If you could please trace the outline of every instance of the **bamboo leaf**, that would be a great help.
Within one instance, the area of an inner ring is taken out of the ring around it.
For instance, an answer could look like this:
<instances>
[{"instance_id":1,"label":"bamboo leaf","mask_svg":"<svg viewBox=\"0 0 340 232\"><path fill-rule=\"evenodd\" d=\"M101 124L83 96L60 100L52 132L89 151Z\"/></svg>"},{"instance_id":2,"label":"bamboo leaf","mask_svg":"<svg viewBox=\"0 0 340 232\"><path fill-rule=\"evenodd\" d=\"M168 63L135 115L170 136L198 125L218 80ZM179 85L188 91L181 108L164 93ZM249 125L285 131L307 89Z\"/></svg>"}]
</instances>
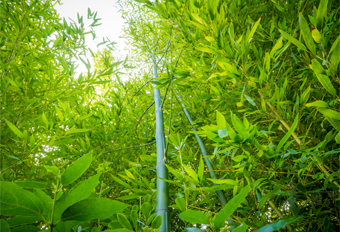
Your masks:
<instances>
[{"instance_id":1,"label":"bamboo leaf","mask_svg":"<svg viewBox=\"0 0 340 232\"><path fill-rule=\"evenodd\" d=\"M315 59L312 60L312 65L310 65L310 66L315 73L317 77L317 78L322 85L330 94L335 95L336 95L336 91L330 80L326 74L325 76L326 72L325 71L319 62Z\"/></svg>"},{"instance_id":2,"label":"bamboo leaf","mask_svg":"<svg viewBox=\"0 0 340 232\"><path fill-rule=\"evenodd\" d=\"M200 159L198 171L198 177L200 182L202 182L202 181L204 178L204 164L202 156L200 156Z\"/></svg>"},{"instance_id":3,"label":"bamboo leaf","mask_svg":"<svg viewBox=\"0 0 340 232\"><path fill-rule=\"evenodd\" d=\"M338 120L340 120L340 113L334 110L326 108L320 107L318 107L318 111L324 115L324 116Z\"/></svg>"},{"instance_id":4,"label":"bamboo leaf","mask_svg":"<svg viewBox=\"0 0 340 232\"><path fill-rule=\"evenodd\" d=\"M7 120L5 118L5 121L8 126L12 131L13 132L20 138L23 139L24 136L22 132L13 124Z\"/></svg>"},{"instance_id":5,"label":"bamboo leaf","mask_svg":"<svg viewBox=\"0 0 340 232\"><path fill-rule=\"evenodd\" d=\"M226 128L226 121L224 116L218 111L216 111L216 116L217 124L219 129L223 129Z\"/></svg>"},{"instance_id":6,"label":"bamboo leaf","mask_svg":"<svg viewBox=\"0 0 340 232\"><path fill-rule=\"evenodd\" d=\"M322 28L323 21L325 17L327 14L327 10L328 0L321 0L319 4L316 18L316 26L318 30L321 30Z\"/></svg>"},{"instance_id":7,"label":"bamboo leaf","mask_svg":"<svg viewBox=\"0 0 340 232\"><path fill-rule=\"evenodd\" d=\"M281 220L277 222L267 225L255 231L256 232L271 232L279 229L284 227L297 221L301 219L301 217L296 218L296 217L293 218L285 220Z\"/></svg>"},{"instance_id":8,"label":"bamboo leaf","mask_svg":"<svg viewBox=\"0 0 340 232\"><path fill-rule=\"evenodd\" d=\"M197 224L195 223L202 224L209 224L209 219L203 212L195 210L189 210L182 212L179 216L182 220L186 221L192 224Z\"/></svg>"},{"instance_id":9,"label":"bamboo leaf","mask_svg":"<svg viewBox=\"0 0 340 232\"><path fill-rule=\"evenodd\" d=\"M259 203L259 209L261 209L269 198L276 194L279 190L280 192L281 186L276 186L273 191L270 191L272 192L265 194L267 195L262 196L261 201Z\"/></svg>"},{"instance_id":10,"label":"bamboo leaf","mask_svg":"<svg viewBox=\"0 0 340 232\"><path fill-rule=\"evenodd\" d=\"M299 41L292 36L285 32L279 29L280 33L290 42L294 44L299 48L304 51L306 51L306 47Z\"/></svg>"},{"instance_id":11,"label":"bamboo leaf","mask_svg":"<svg viewBox=\"0 0 340 232\"><path fill-rule=\"evenodd\" d=\"M238 182L234 180L228 179L216 179L206 178L216 184L225 184L234 185L238 185Z\"/></svg>"},{"instance_id":12,"label":"bamboo leaf","mask_svg":"<svg viewBox=\"0 0 340 232\"><path fill-rule=\"evenodd\" d=\"M254 35L259 24L261 20L261 16L256 23L254 25L249 35L248 36L247 41L250 42L250 40L253 36Z\"/></svg>"},{"instance_id":13,"label":"bamboo leaf","mask_svg":"<svg viewBox=\"0 0 340 232\"><path fill-rule=\"evenodd\" d=\"M296 115L295 119L292 125L291 126L291 127L284 137L282 138L278 145L277 150L281 150L280 149L285 143L294 131L298 124L299 119L299 115Z\"/></svg>"},{"instance_id":14,"label":"bamboo leaf","mask_svg":"<svg viewBox=\"0 0 340 232\"><path fill-rule=\"evenodd\" d=\"M240 225L233 230L233 232L247 232L248 228L248 227L245 223L241 223L241 225Z\"/></svg>"},{"instance_id":15,"label":"bamboo leaf","mask_svg":"<svg viewBox=\"0 0 340 232\"><path fill-rule=\"evenodd\" d=\"M309 28L309 26L306 20L301 12L299 14L299 22L301 31L305 42L310 51L314 54L316 53L316 49L311 32Z\"/></svg>"},{"instance_id":16,"label":"bamboo leaf","mask_svg":"<svg viewBox=\"0 0 340 232\"><path fill-rule=\"evenodd\" d=\"M118 213L117 216L118 220L123 227L129 230L132 230L132 227L129 221L125 216L126 215L124 215L120 213Z\"/></svg>"},{"instance_id":17,"label":"bamboo leaf","mask_svg":"<svg viewBox=\"0 0 340 232\"><path fill-rule=\"evenodd\" d=\"M198 176L194 170L188 166L183 164L183 166L185 170L195 181L199 182L198 180Z\"/></svg>"},{"instance_id":18,"label":"bamboo leaf","mask_svg":"<svg viewBox=\"0 0 340 232\"><path fill-rule=\"evenodd\" d=\"M316 101L314 102L305 104L306 107L314 107L312 106L317 107L322 107L327 108L329 107L327 103L323 101Z\"/></svg>"},{"instance_id":19,"label":"bamboo leaf","mask_svg":"<svg viewBox=\"0 0 340 232\"><path fill-rule=\"evenodd\" d=\"M242 189L240 193L231 199L226 205L217 215L214 222L214 226L216 229L220 229L224 224L227 219L231 216L238 207L239 206L241 202L243 202L250 191L251 190L249 185L248 185Z\"/></svg>"}]
</instances>

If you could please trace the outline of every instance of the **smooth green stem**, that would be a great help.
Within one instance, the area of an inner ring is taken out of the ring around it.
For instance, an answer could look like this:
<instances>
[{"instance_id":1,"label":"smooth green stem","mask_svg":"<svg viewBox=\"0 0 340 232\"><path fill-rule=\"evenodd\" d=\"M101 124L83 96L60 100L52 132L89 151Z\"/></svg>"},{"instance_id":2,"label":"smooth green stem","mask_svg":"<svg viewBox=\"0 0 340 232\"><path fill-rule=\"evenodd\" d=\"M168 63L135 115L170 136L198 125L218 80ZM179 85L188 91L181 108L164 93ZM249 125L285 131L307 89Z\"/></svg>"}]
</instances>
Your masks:
<instances>
[{"instance_id":1,"label":"smooth green stem","mask_svg":"<svg viewBox=\"0 0 340 232\"><path fill-rule=\"evenodd\" d=\"M202 140L196 133L195 135L196 139L200 147L202 154L203 158L204 157L208 156L208 153ZM216 179L215 173L211 170L214 170L213 164L210 158L204 158L205 162L210 172L209 171L211 178ZM191 125L193 125L193 123L190 115L181 97L178 93L177 90L178 98L181 103L183 107L183 109ZM222 206L225 206L227 203L225 196L221 190L216 191L216 192L221 202ZM232 231L236 228L233 226L232 225L230 230ZM228 223L234 223L232 220L228 219ZM192 127L193 132L194 131L197 131L196 128Z\"/></svg>"},{"instance_id":2,"label":"smooth green stem","mask_svg":"<svg viewBox=\"0 0 340 232\"><path fill-rule=\"evenodd\" d=\"M157 176L164 179L168 179L168 172L167 168L165 164L166 163L164 127L163 113L161 109L161 98L159 89L155 88L154 91L155 108L156 124L156 132L155 139L156 137L157 157L157 165L156 163ZM169 200L169 190L168 183L164 181L157 177L157 186L156 215L162 215L162 224L159 231L162 232L170 232L169 214L168 210ZM157 78L157 72L156 61L153 53L154 70L153 73L154 78Z\"/></svg>"},{"instance_id":3,"label":"smooth green stem","mask_svg":"<svg viewBox=\"0 0 340 232\"><path fill-rule=\"evenodd\" d=\"M59 175L58 173L56 188L54 195L53 203L52 207L52 211L51 220L50 232L53 232L54 222L54 218L55 206L57 195L59 188L60 183L59 179Z\"/></svg>"}]
</instances>

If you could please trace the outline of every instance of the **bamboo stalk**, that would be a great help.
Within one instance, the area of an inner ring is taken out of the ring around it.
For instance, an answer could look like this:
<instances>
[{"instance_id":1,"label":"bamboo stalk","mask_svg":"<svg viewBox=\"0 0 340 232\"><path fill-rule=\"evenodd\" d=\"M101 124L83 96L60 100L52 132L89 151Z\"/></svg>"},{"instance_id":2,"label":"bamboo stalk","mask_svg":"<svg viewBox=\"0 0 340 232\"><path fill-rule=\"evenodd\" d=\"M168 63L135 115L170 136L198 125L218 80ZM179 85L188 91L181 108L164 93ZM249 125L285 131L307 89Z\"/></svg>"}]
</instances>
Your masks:
<instances>
[{"instance_id":1,"label":"bamboo stalk","mask_svg":"<svg viewBox=\"0 0 340 232\"><path fill-rule=\"evenodd\" d=\"M156 88L154 90L155 109L156 123L156 132L155 139L156 137L157 157L157 165L156 163L157 176L158 176L164 179L168 179L168 172L167 168L165 164L166 160L165 147L164 126L163 113L161 109L161 103L160 90ZM162 224L159 231L162 232L170 232L169 214L168 210L169 200L169 190L168 183L157 177L157 184L156 215L162 215ZM157 78L157 70L155 57L153 52L153 58L154 66L153 74L154 78ZM158 85L154 85L155 87Z\"/></svg>"},{"instance_id":2,"label":"bamboo stalk","mask_svg":"<svg viewBox=\"0 0 340 232\"><path fill-rule=\"evenodd\" d=\"M208 153L202 140L196 133L195 135L196 139L200 147L202 154L203 158L204 157L208 156ZM209 170L209 171L211 178L216 179L215 173L213 171L214 169L213 164L210 158L204 158L206 164ZM176 90L177 95L178 93L178 98L180 102L181 103L186 116L191 125L193 125L193 123L190 115L181 97ZM227 204L227 200L226 200L225 196L221 190L217 190L216 192L220 200L223 207ZM227 219L228 223L233 223L233 221L231 219ZM232 231L236 228L235 226L231 226L230 230ZM191 127L193 131L197 131L195 127Z\"/></svg>"}]
</instances>

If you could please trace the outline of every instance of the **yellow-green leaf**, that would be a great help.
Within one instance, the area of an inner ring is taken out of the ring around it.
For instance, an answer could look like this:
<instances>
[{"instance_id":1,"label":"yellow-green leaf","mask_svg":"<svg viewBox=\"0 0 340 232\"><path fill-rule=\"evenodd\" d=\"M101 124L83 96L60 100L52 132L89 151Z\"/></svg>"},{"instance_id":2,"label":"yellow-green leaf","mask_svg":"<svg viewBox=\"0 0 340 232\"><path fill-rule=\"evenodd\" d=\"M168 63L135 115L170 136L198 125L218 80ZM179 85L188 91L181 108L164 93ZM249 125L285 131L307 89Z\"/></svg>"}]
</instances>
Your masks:
<instances>
[{"instance_id":1,"label":"yellow-green leaf","mask_svg":"<svg viewBox=\"0 0 340 232\"><path fill-rule=\"evenodd\" d=\"M306 47L299 41L292 36L285 32L279 29L280 33L290 42L294 44L299 48L302 50L306 51Z\"/></svg>"},{"instance_id":2,"label":"yellow-green leaf","mask_svg":"<svg viewBox=\"0 0 340 232\"><path fill-rule=\"evenodd\" d=\"M316 53L316 49L309 26L307 22L302 13L299 13L299 21L300 27L302 34L303 37L306 44L310 51L314 54Z\"/></svg>"},{"instance_id":3,"label":"yellow-green leaf","mask_svg":"<svg viewBox=\"0 0 340 232\"><path fill-rule=\"evenodd\" d=\"M5 121L8 126L19 138L23 139L24 136L22 132L13 124L7 120L5 118Z\"/></svg>"}]
</instances>

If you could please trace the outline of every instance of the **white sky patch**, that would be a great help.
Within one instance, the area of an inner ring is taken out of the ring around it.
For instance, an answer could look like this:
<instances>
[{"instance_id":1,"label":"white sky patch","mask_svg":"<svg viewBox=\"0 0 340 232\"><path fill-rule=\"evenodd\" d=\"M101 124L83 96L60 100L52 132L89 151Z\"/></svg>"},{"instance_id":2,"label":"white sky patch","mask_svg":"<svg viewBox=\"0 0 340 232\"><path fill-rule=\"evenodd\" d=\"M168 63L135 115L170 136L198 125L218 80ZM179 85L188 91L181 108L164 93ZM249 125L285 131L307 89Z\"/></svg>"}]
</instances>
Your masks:
<instances>
[{"instance_id":1,"label":"white sky patch","mask_svg":"<svg viewBox=\"0 0 340 232\"><path fill-rule=\"evenodd\" d=\"M105 48L105 45L102 45L97 48L97 44L101 43L106 36L111 42L116 42L115 47L121 51L126 47L125 40L119 37L123 34L123 30L124 19L122 19L121 14L118 10L119 6L115 0L61 0L62 5L57 4L55 7L60 17L61 18L65 17L68 22L70 18L76 22L78 22L77 13L79 13L79 17L83 16L83 20L86 29L94 21L87 19L88 12L88 8L90 8L91 12L97 12L97 18L102 19L96 23L101 23L101 25L94 27L96 38L94 41L92 34L85 35L85 44L94 52L100 51ZM79 60L75 64L80 66L78 66L76 73L87 72L85 65ZM91 60L91 67L93 64Z\"/></svg>"}]
</instances>

